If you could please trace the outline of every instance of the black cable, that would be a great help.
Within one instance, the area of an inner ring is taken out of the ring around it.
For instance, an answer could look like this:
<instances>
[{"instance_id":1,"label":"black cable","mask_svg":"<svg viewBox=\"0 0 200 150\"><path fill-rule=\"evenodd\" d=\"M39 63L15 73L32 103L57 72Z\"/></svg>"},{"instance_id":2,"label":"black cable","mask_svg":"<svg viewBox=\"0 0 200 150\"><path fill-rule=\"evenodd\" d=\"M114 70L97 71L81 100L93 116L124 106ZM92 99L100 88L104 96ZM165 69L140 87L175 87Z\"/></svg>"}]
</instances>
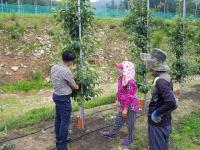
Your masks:
<instances>
[{"instance_id":1,"label":"black cable","mask_svg":"<svg viewBox=\"0 0 200 150\"><path fill-rule=\"evenodd\" d=\"M44 128L40 130L38 130L34 132L28 134L22 135L17 137L2 141L0 141L0 144L2 144L15 140L19 139L32 135L36 134L40 132L45 131L49 129L54 127L54 125L51 125L51 126ZM105 111L115 109L113 108L106 108L108 109L101 110L93 113L92 115L96 114L97 113ZM74 121L76 121L76 119L71 120ZM97 131L100 130L99 128Z\"/></svg>"}]
</instances>

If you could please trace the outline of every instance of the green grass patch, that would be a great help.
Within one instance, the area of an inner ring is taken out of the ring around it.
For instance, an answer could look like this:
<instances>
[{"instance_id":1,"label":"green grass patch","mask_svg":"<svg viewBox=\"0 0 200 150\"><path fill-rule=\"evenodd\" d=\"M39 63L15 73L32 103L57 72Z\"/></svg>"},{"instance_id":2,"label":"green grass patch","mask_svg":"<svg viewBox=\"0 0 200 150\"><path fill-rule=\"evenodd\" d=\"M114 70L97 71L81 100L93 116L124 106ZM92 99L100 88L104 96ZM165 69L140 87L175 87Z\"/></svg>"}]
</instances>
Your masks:
<instances>
[{"instance_id":1,"label":"green grass patch","mask_svg":"<svg viewBox=\"0 0 200 150\"><path fill-rule=\"evenodd\" d=\"M200 110L198 110L189 115L182 118L180 122L175 126L175 130L172 136L172 142L173 140L172 146L173 144L173 150L181 150L185 149L190 150L199 150L200 144Z\"/></svg>"},{"instance_id":2,"label":"green grass patch","mask_svg":"<svg viewBox=\"0 0 200 150\"><path fill-rule=\"evenodd\" d=\"M0 91L1 90L7 93L12 92L28 92L34 90L39 90L44 88L48 88L51 87L51 83L47 82L43 80L35 80L31 81L19 81L15 83L11 83L0 87Z\"/></svg>"},{"instance_id":3,"label":"green grass patch","mask_svg":"<svg viewBox=\"0 0 200 150\"><path fill-rule=\"evenodd\" d=\"M87 109L92 108L103 105L110 104L114 103L115 101L115 96L113 95L109 95L111 96L107 96L97 97L96 99L89 101L85 103L85 108Z\"/></svg>"},{"instance_id":4,"label":"green grass patch","mask_svg":"<svg viewBox=\"0 0 200 150\"><path fill-rule=\"evenodd\" d=\"M54 111L53 107L46 108L44 107L42 108L40 108L31 110L24 114L20 116L14 116L5 122L1 123L0 124L0 131L2 131L6 129L17 128L21 128L34 124L41 122L53 117L54 113Z\"/></svg>"},{"instance_id":5,"label":"green grass patch","mask_svg":"<svg viewBox=\"0 0 200 150\"><path fill-rule=\"evenodd\" d=\"M52 106L48 107L43 107L35 109L30 110L23 114L18 116L14 116L16 114L13 114L13 116L10 116L8 117L10 118L4 121L0 122L0 130L1 132L5 130L6 129L10 129L23 128L31 125L36 124L43 121L54 118L55 112L54 107ZM93 100L85 102L85 107L86 109L93 108L99 106L113 103L115 100L115 96L113 95L108 95L110 96L106 96L98 97ZM73 102L73 112L78 111L78 104L77 102Z\"/></svg>"}]
</instances>

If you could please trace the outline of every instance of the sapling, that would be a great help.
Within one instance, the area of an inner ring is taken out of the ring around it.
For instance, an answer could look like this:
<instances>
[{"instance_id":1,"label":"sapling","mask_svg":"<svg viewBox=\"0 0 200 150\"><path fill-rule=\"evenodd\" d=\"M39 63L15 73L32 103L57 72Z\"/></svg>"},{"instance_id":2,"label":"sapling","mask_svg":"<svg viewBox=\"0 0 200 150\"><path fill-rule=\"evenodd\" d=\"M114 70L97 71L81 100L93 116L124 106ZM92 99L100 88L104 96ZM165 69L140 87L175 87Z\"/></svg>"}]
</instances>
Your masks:
<instances>
[{"instance_id":1,"label":"sapling","mask_svg":"<svg viewBox=\"0 0 200 150\"><path fill-rule=\"evenodd\" d=\"M130 11L124 22L124 25L127 30L130 34L131 35L130 40L131 49L130 47L131 52L135 54L136 58L135 60L134 58L134 62L136 62L140 56L140 53L147 53L149 48L149 44L151 25L151 16L149 11L148 8L149 1L147 0L131 0L130 2L131 6ZM140 64L136 66L137 76L137 84L138 82L140 92L141 92L145 95L144 99L146 99L146 94L148 93L149 89L149 87L147 83L147 69L145 65L146 64Z\"/></svg>"},{"instance_id":2,"label":"sapling","mask_svg":"<svg viewBox=\"0 0 200 150\"><path fill-rule=\"evenodd\" d=\"M185 22L182 18L178 16L173 20L170 28L169 37L169 41L171 48L171 50L175 57L175 59L172 65L171 73L174 80L179 83L180 87L180 92L181 90L182 84L185 80L188 74L188 64L184 59L184 54L186 50L185 47L186 47L187 37L187 26Z\"/></svg>"},{"instance_id":3,"label":"sapling","mask_svg":"<svg viewBox=\"0 0 200 150\"><path fill-rule=\"evenodd\" d=\"M94 23L93 25L94 17L94 12L90 0L65 0L64 3L63 8L61 8L55 16L58 22L61 26L63 30L62 31L62 42L64 49L71 50L77 53L78 58L77 62L75 78L76 82L80 85L80 90L73 92L72 97L78 102L80 106L80 110L81 128L84 128L84 101L90 100L98 94L98 92L96 89L98 74L96 70L94 64L93 66L88 63L91 57L92 53L95 49L94 28Z\"/></svg>"},{"instance_id":4,"label":"sapling","mask_svg":"<svg viewBox=\"0 0 200 150\"><path fill-rule=\"evenodd\" d=\"M81 48L83 52L83 58L79 57L77 59L75 73L75 78L78 84L82 85L83 87L83 92L80 91L80 90L73 93L73 98L77 101L79 102L83 100L89 100L97 95L99 91L95 89L97 83L98 73L95 65L92 65L88 63L96 47L96 42L94 34L95 30L94 23L94 13L93 8L89 0L81 0L81 6L80 4L81 10L81 31L82 39L80 42L79 33L79 21L78 16L79 18L78 9L78 2L75 0L65 0L64 3L63 7L59 9L59 10L55 15L56 20L62 28L61 35L61 40L63 49L66 50L65 49L73 51L78 55L76 56L79 56ZM83 63L84 67L84 69L81 68L81 62Z\"/></svg>"}]
</instances>

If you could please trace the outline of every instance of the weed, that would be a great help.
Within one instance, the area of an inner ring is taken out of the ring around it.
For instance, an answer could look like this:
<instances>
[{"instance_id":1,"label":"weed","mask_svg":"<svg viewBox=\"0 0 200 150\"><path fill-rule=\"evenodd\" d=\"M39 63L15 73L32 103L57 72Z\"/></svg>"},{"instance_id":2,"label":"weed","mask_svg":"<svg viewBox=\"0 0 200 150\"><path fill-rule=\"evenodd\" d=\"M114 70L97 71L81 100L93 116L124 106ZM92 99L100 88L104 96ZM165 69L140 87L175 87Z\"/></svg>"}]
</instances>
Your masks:
<instances>
[{"instance_id":1,"label":"weed","mask_svg":"<svg viewBox=\"0 0 200 150\"><path fill-rule=\"evenodd\" d=\"M17 20L17 16L14 12L12 15L11 13L11 19L12 21L16 21Z\"/></svg>"},{"instance_id":2,"label":"weed","mask_svg":"<svg viewBox=\"0 0 200 150\"><path fill-rule=\"evenodd\" d=\"M3 30L4 28L4 24L0 22L0 30Z\"/></svg>"},{"instance_id":3,"label":"weed","mask_svg":"<svg viewBox=\"0 0 200 150\"><path fill-rule=\"evenodd\" d=\"M158 47L159 49L161 45L165 36L166 36L164 31L162 30L157 30L159 31L155 31L153 34L152 43L153 47Z\"/></svg>"},{"instance_id":4,"label":"weed","mask_svg":"<svg viewBox=\"0 0 200 150\"><path fill-rule=\"evenodd\" d=\"M34 70L32 73L32 80L35 81L41 81L42 79L42 75L40 70Z\"/></svg>"},{"instance_id":5,"label":"weed","mask_svg":"<svg viewBox=\"0 0 200 150\"><path fill-rule=\"evenodd\" d=\"M200 110L196 111L189 115L184 117L175 127L174 133L172 135L172 141L173 141L172 145L174 150L181 150L185 149L190 150L197 150L200 145L200 125L199 127L200 121Z\"/></svg>"}]
</instances>

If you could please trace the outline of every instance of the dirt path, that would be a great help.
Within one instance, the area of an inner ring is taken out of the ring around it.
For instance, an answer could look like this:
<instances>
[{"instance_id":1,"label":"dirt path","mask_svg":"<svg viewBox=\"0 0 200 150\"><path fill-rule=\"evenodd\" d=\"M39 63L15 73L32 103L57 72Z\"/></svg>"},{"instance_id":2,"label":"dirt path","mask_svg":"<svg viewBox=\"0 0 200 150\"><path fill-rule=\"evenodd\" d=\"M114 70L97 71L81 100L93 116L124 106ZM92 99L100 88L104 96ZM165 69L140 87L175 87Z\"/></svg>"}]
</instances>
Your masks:
<instances>
[{"instance_id":1,"label":"dirt path","mask_svg":"<svg viewBox=\"0 0 200 150\"><path fill-rule=\"evenodd\" d=\"M120 147L120 143L122 139L126 138L126 133L127 129L124 127L120 132L120 134L113 140L108 140L103 138L96 132L90 134L84 137L77 141L75 141L69 144L69 149L72 150L121 150L125 148ZM51 129L47 130L43 133L38 133L38 134L19 139L8 143L14 146L8 150L53 150L55 141L54 138L54 131L52 127ZM173 113L173 121L176 122L185 115L189 114L196 109L199 109L200 99L200 83L192 83L185 87L183 93L182 97L180 99L180 105L178 109ZM72 123L70 127L72 138L78 137L78 136L91 131L97 128L100 128L107 125L113 121L107 121L112 119L116 112L111 110L112 111L105 111L101 113L98 113L92 116L88 114L88 119L86 120L87 124L87 129L84 131L76 129L76 123ZM135 141L132 147L137 150L143 150L147 149L146 135L147 127L147 122L146 115L137 119L136 126L136 134ZM106 106L102 106L88 111L89 114L98 110L114 107L111 105ZM53 124L53 121L49 121L41 124L40 126L48 126Z\"/></svg>"}]
</instances>

